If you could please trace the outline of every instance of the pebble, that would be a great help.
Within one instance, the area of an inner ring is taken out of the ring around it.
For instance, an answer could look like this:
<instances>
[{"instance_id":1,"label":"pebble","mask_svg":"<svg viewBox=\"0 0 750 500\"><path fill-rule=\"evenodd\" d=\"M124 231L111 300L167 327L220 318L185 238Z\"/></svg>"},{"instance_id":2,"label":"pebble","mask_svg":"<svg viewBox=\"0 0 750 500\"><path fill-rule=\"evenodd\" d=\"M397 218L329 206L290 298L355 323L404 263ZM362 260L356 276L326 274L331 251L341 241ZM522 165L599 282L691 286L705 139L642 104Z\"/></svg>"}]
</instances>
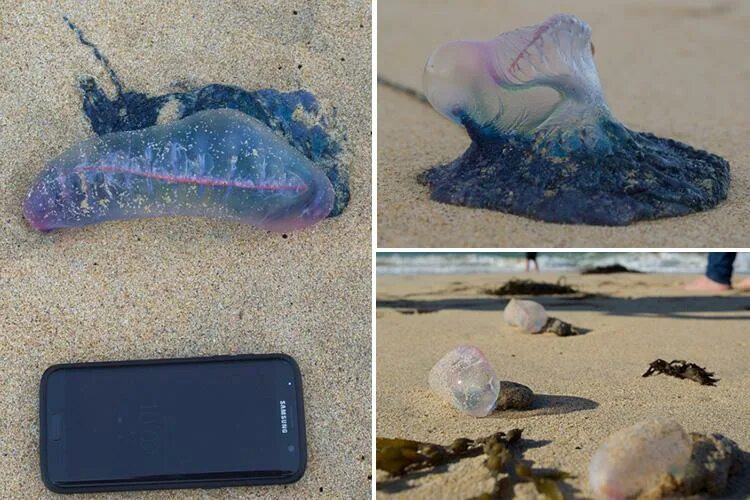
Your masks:
<instances>
[{"instance_id":1,"label":"pebble","mask_svg":"<svg viewBox=\"0 0 750 500\"><path fill-rule=\"evenodd\" d=\"M500 394L497 400L496 407L497 410L521 410L528 409L531 405L533 401L534 395L533 391L528 387L524 385L510 381L500 381Z\"/></svg>"}]
</instances>

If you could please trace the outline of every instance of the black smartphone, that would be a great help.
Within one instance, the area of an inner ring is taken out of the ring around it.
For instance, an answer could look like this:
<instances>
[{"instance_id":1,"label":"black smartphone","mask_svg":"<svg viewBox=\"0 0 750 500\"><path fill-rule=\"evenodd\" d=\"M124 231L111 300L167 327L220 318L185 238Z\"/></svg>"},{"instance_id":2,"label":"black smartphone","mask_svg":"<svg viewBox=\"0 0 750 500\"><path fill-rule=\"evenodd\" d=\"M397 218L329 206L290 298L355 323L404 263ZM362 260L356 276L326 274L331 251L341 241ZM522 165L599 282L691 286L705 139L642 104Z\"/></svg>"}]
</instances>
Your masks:
<instances>
[{"instance_id":1,"label":"black smartphone","mask_svg":"<svg viewBox=\"0 0 750 500\"><path fill-rule=\"evenodd\" d=\"M291 357L279 354L180 359L88 363L55 365L46 370L40 383L40 451L42 479L48 488L56 493L73 493L173 488L198 488L287 483L296 481L303 475L306 465L306 447L301 378L297 364Z\"/></svg>"}]
</instances>

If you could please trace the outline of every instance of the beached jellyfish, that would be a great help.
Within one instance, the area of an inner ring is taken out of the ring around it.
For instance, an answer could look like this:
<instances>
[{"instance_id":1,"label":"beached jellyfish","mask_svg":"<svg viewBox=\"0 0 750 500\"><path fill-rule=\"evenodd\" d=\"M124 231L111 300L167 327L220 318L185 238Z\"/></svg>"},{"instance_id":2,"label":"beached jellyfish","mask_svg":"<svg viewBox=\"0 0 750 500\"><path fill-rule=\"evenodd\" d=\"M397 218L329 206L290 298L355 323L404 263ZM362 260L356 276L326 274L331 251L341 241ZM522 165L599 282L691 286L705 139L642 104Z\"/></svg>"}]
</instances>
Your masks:
<instances>
[{"instance_id":1,"label":"beached jellyfish","mask_svg":"<svg viewBox=\"0 0 750 500\"><path fill-rule=\"evenodd\" d=\"M447 165L434 167L419 175L419 181L430 186L433 199L441 202L496 210L552 222L606 225L624 225L637 220L682 215L714 207L727 196L730 177L728 163L720 157L675 141L628 129L613 117L606 103L596 70L590 25L573 15L555 15L539 25L520 28L486 41L454 41L438 47L427 62L424 73L424 92L431 105L445 117L465 127L473 142L464 154Z\"/></svg>"},{"instance_id":2,"label":"beached jellyfish","mask_svg":"<svg viewBox=\"0 0 750 500\"><path fill-rule=\"evenodd\" d=\"M661 480L668 475L679 477L685 473L691 457L692 440L679 423L669 418L651 418L617 432L608 437L595 453L589 465L589 483L597 497L612 500L631 498L659 487Z\"/></svg>"},{"instance_id":3,"label":"beached jellyfish","mask_svg":"<svg viewBox=\"0 0 750 500\"><path fill-rule=\"evenodd\" d=\"M334 193L328 178L308 159L258 120L236 110L225 109L198 112L182 120L138 130L111 133L81 142L50 162L34 183L24 203L24 214L33 227L42 231L87 225L110 220L169 215L195 215L231 219L274 231L292 231L317 223L328 215L333 205Z\"/></svg>"},{"instance_id":4,"label":"beached jellyfish","mask_svg":"<svg viewBox=\"0 0 750 500\"><path fill-rule=\"evenodd\" d=\"M504 319L507 324L521 328L524 331L530 333L538 333L542 331L548 322L548 317L543 306L536 302L528 300L511 299L504 309Z\"/></svg>"},{"instance_id":5,"label":"beached jellyfish","mask_svg":"<svg viewBox=\"0 0 750 500\"><path fill-rule=\"evenodd\" d=\"M126 88L106 57L66 16L64 21L103 66L115 90L112 98L92 77L82 77L79 82L83 111L97 136L78 144L50 163L34 184L24 204L24 212L33 227L42 230L79 226L112 219L169 215L200 215L233 219L271 230L290 231L314 224L322 218L340 215L349 202L348 175L340 157L341 149L329 120L314 95L305 89L283 92L269 88L253 90L222 84L210 84L197 88L154 96Z\"/></svg>"},{"instance_id":6,"label":"beached jellyfish","mask_svg":"<svg viewBox=\"0 0 750 500\"><path fill-rule=\"evenodd\" d=\"M474 346L461 345L448 353L436 363L430 372L428 380L431 388L440 398L449 403L459 410L475 417L483 417L489 415L495 408L500 389L500 384L492 368L482 352Z\"/></svg>"}]
</instances>

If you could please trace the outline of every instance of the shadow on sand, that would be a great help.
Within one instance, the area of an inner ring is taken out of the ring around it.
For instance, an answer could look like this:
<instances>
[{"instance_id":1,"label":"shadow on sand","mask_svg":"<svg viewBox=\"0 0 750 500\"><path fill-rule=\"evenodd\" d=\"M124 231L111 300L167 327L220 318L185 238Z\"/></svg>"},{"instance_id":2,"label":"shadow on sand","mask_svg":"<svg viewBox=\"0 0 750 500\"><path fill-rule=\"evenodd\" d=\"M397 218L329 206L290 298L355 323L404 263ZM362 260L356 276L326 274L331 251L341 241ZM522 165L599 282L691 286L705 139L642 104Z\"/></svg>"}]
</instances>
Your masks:
<instances>
[{"instance_id":1,"label":"shadow on sand","mask_svg":"<svg viewBox=\"0 0 750 500\"><path fill-rule=\"evenodd\" d=\"M598 295L573 298L561 296L538 296L532 297L554 315L562 311L598 311L606 315L644 317L666 317L682 319L711 320L731 320L750 319L750 295L702 296L672 296L625 298ZM377 308L390 308L421 313L426 313L449 310L502 311L508 303L508 298L478 296L437 299L383 299L376 302Z\"/></svg>"},{"instance_id":2,"label":"shadow on sand","mask_svg":"<svg viewBox=\"0 0 750 500\"><path fill-rule=\"evenodd\" d=\"M508 410L496 411L491 414L490 418L520 418L544 415L559 415L579 411L596 409L599 405L597 402L589 399L573 396L552 395L544 394L535 394L531 407L525 410Z\"/></svg>"}]
</instances>

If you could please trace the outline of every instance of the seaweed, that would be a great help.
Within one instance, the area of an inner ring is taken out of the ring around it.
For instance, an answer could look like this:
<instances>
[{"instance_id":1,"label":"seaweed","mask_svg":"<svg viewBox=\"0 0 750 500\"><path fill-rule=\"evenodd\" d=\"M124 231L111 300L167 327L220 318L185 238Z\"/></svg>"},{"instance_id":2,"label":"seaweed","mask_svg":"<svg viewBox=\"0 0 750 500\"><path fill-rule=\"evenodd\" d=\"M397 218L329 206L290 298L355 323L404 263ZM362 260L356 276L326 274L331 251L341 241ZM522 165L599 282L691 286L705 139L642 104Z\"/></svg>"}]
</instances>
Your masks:
<instances>
[{"instance_id":1,"label":"seaweed","mask_svg":"<svg viewBox=\"0 0 750 500\"><path fill-rule=\"evenodd\" d=\"M558 482L575 477L566 472L557 470L534 470L526 461L522 461L521 453L514 454L516 444L521 441L523 429L515 428L506 433L500 432L478 439L458 438L447 446L424 442L395 438L376 438L376 468L396 477L483 454L487 456L483 463L495 480L492 490L477 497L481 500L511 497L514 485L522 482L532 482L539 493L552 500L563 499Z\"/></svg>"},{"instance_id":2,"label":"seaweed","mask_svg":"<svg viewBox=\"0 0 750 500\"><path fill-rule=\"evenodd\" d=\"M687 362L683 360L674 360L668 363L662 359L658 359L650 363L648 370L641 377L648 377L654 374L663 374L672 376L681 379L688 379L699 383L702 385L715 386L719 379L714 378L714 372L709 372L704 368L694 363Z\"/></svg>"},{"instance_id":3,"label":"seaweed","mask_svg":"<svg viewBox=\"0 0 750 500\"><path fill-rule=\"evenodd\" d=\"M634 270L620 264L616 263L610 265L598 266L586 268L581 271L581 274L585 275L596 274L604 274L627 273L642 273L642 271Z\"/></svg>"},{"instance_id":4,"label":"seaweed","mask_svg":"<svg viewBox=\"0 0 750 500\"><path fill-rule=\"evenodd\" d=\"M506 434L501 432L487 437L474 440L466 438L457 438L450 445L446 446L430 443L397 438L376 438L376 468L385 471L394 476L400 476L412 472L460 460L469 457L477 456L482 453L484 442L499 435L502 439Z\"/></svg>"},{"instance_id":5,"label":"seaweed","mask_svg":"<svg viewBox=\"0 0 750 500\"><path fill-rule=\"evenodd\" d=\"M534 483L538 493L543 494L546 498L556 500L563 500L564 497L557 482L576 477L568 473L560 470L542 471L535 471L525 464L518 464L516 467L516 473L520 478Z\"/></svg>"},{"instance_id":6,"label":"seaweed","mask_svg":"<svg viewBox=\"0 0 750 500\"><path fill-rule=\"evenodd\" d=\"M485 289L485 293L498 296L523 295L557 295L574 294L580 292L575 288L564 283L564 278L560 278L556 283L538 282L531 280L512 279L499 288L493 289Z\"/></svg>"},{"instance_id":7,"label":"seaweed","mask_svg":"<svg viewBox=\"0 0 750 500\"><path fill-rule=\"evenodd\" d=\"M538 493L551 500L560 500L564 498L559 486L558 482L575 477L566 472L557 470L534 470L527 462L521 461L521 457L515 458L507 446L520 439L522 430L514 429L516 433L511 440L510 432L507 440L490 439L484 446L484 450L487 455L484 465L494 477L495 483L492 491L480 495L477 500L487 500L511 497L516 483L529 482L533 483Z\"/></svg>"}]
</instances>

